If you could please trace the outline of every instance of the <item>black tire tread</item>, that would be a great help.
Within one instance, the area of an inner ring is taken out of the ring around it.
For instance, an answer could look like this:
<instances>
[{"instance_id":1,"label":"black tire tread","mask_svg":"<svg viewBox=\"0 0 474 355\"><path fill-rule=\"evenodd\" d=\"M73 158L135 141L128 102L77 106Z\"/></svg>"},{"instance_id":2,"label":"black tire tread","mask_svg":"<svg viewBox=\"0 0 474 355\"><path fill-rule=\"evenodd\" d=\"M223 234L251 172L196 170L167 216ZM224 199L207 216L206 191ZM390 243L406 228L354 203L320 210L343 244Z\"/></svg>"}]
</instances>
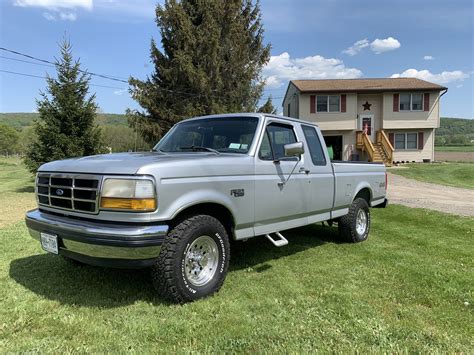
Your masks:
<instances>
[{"instance_id":1,"label":"black tire tread","mask_svg":"<svg viewBox=\"0 0 474 355\"><path fill-rule=\"evenodd\" d=\"M155 290L164 298L172 302L181 304L187 302L193 301L195 299L188 298L181 292L177 289L174 278L175 257L178 244L182 241L185 231L198 224L218 224L225 233L225 229L218 219L208 215L194 215L182 221L175 226L167 236L161 247L160 253L155 264L152 268L152 279ZM212 293L217 292L221 287L225 278L221 278L214 288ZM229 262L227 261L224 272L224 276L227 272Z\"/></svg>"},{"instance_id":2,"label":"black tire tread","mask_svg":"<svg viewBox=\"0 0 474 355\"><path fill-rule=\"evenodd\" d=\"M354 221L357 215L358 209L366 209L369 211L367 215L369 227L370 229L370 215L369 206L366 200L362 198L356 198L351 205L348 213L340 218L338 222L338 229L339 235L344 241L354 243L361 242L354 227Z\"/></svg>"}]
</instances>

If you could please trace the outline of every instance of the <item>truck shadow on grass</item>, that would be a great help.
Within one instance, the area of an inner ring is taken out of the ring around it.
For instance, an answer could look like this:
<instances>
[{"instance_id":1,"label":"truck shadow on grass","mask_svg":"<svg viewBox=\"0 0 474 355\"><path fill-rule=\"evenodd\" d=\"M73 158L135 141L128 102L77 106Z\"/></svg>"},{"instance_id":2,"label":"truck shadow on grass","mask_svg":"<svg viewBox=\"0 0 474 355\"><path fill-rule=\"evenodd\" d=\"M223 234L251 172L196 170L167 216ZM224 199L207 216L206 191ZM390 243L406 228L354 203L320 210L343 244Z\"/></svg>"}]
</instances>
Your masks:
<instances>
[{"instance_id":1,"label":"truck shadow on grass","mask_svg":"<svg viewBox=\"0 0 474 355\"><path fill-rule=\"evenodd\" d=\"M154 293L148 269L134 270L109 269L83 265L75 266L52 254L41 254L14 260L10 263L9 274L11 278L24 287L38 295L63 304L86 307L94 307L113 308L132 304L138 301L148 302L154 304L170 304ZM231 258L229 272L251 268L256 272L271 272L271 267L267 262L291 255L328 243L339 243L337 236L337 228L323 227L319 225L312 225L284 232L285 237L289 240L289 245L277 249L264 237L253 238L246 242L232 243Z\"/></svg>"}]
</instances>

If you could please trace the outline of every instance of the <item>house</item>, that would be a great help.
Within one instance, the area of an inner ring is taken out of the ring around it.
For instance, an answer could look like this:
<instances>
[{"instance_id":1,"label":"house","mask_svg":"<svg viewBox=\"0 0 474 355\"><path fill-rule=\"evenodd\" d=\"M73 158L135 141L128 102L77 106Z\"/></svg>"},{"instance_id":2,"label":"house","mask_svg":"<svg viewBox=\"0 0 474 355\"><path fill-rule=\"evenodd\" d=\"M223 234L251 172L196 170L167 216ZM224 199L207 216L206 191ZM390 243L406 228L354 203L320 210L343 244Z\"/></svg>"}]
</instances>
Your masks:
<instances>
[{"instance_id":1,"label":"house","mask_svg":"<svg viewBox=\"0 0 474 355\"><path fill-rule=\"evenodd\" d=\"M439 102L442 95L447 92L447 88L439 85L415 78L382 78L378 79L342 79L320 80L290 80L283 102L283 111L286 116L307 120L318 124L326 141L326 145L331 148L334 160L352 160L383 161L387 166L395 162L418 162L434 160L435 129L440 125Z\"/></svg>"}]
</instances>

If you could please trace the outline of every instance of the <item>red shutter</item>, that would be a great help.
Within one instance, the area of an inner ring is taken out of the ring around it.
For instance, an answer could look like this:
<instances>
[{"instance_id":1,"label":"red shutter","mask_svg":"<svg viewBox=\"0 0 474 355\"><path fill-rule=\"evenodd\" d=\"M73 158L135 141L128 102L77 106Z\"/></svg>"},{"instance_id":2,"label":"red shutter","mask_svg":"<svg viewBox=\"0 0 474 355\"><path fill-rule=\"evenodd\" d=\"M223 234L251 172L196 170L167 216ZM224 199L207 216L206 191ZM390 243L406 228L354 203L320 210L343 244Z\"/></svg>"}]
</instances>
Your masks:
<instances>
[{"instance_id":1,"label":"red shutter","mask_svg":"<svg viewBox=\"0 0 474 355\"><path fill-rule=\"evenodd\" d=\"M316 97L315 95L311 95L310 98L310 113L316 113Z\"/></svg>"},{"instance_id":2,"label":"red shutter","mask_svg":"<svg viewBox=\"0 0 474 355\"><path fill-rule=\"evenodd\" d=\"M346 112L346 95L341 95L341 112Z\"/></svg>"},{"instance_id":3,"label":"red shutter","mask_svg":"<svg viewBox=\"0 0 474 355\"><path fill-rule=\"evenodd\" d=\"M424 93L424 111L429 111L430 105L430 94L428 93Z\"/></svg>"},{"instance_id":4,"label":"red shutter","mask_svg":"<svg viewBox=\"0 0 474 355\"><path fill-rule=\"evenodd\" d=\"M422 150L424 145L424 134L423 132L419 132L418 135L418 150Z\"/></svg>"},{"instance_id":5,"label":"red shutter","mask_svg":"<svg viewBox=\"0 0 474 355\"><path fill-rule=\"evenodd\" d=\"M397 93L398 94L393 94L393 112L399 112L399 94Z\"/></svg>"},{"instance_id":6,"label":"red shutter","mask_svg":"<svg viewBox=\"0 0 474 355\"><path fill-rule=\"evenodd\" d=\"M394 148L394 133L389 133L389 141Z\"/></svg>"}]
</instances>

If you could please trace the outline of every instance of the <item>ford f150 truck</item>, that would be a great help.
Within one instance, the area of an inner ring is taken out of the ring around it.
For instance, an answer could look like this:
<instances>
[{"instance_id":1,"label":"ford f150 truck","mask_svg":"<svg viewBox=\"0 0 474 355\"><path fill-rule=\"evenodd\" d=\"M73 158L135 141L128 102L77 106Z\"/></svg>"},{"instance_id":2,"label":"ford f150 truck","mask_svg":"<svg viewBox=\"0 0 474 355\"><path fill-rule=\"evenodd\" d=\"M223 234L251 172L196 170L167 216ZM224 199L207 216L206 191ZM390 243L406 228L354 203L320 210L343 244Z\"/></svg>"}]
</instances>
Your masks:
<instances>
[{"instance_id":1,"label":"ford f150 truck","mask_svg":"<svg viewBox=\"0 0 474 355\"><path fill-rule=\"evenodd\" d=\"M371 220L369 207L386 205L386 172L383 164L330 162L320 130L315 124L296 119L266 114L249 113L206 116L185 120L175 125L150 152L109 154L50 162L40 166L36 179L37 208L26 213L26 222L31 236L40 241L43 249L73 262L112 267L150 267L154 286L159 293L175 302L189 302L216 292L224 282L231 254L230 240L242 241L252 237L265 236L277 247L288 243L280 231L324 221L337 223L341 237L350 242L361 242L368 238Z\"/></svg>"}]
</instances>

